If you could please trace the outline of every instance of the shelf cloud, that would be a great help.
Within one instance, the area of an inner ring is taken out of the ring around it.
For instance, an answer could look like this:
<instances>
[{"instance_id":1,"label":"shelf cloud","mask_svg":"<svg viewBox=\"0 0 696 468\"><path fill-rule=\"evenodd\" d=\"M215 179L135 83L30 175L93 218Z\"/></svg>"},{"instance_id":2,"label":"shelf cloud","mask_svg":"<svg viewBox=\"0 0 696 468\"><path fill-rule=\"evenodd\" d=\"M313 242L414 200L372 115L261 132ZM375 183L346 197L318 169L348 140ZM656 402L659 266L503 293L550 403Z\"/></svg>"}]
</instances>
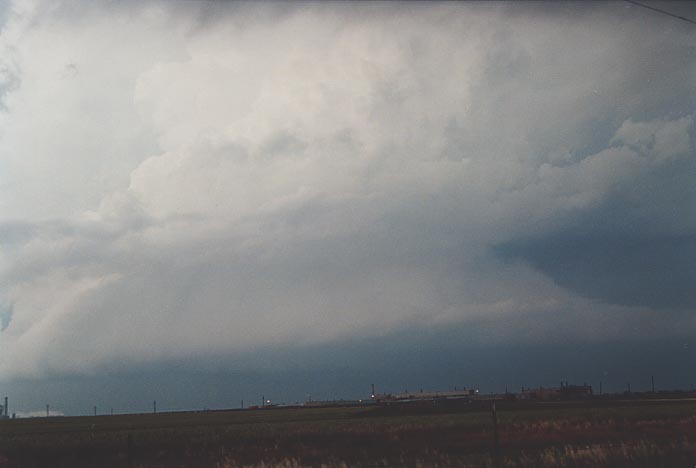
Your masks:
<instances>
[{"instance_id":1,"label":"shelf cloud","mask_svg":"<svg viewBox=\"0 0 696 468\"><path fill-rule=\"evenodd\" d=\"M662 338L693 331L696 228L695 79L696 33L691 25L648 15L631 5L465 3L349 4L242 4L183 2L17 2L4 7L0 42L0 374L7 379L90 372L184 358L241 354L274 346L320 346L360 336L378 336L432 324L483 327L487 341L615 340L659 334Z\"/></svg>"}]
</instances>

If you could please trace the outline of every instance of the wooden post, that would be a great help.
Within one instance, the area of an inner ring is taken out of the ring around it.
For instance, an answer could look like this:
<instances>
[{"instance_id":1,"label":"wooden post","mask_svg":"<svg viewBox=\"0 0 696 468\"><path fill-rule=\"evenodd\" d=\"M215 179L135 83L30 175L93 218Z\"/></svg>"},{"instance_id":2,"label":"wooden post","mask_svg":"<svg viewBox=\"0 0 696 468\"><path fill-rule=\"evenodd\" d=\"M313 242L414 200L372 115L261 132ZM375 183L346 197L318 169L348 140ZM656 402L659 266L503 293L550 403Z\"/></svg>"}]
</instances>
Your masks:
<instances>
[{"instance_id":1,"label":"wooden post","mask_svg":"<svg viewBox=\"0 0 696 468\"><path fill-rule=\"evenodd\" d=\"M499 454L498 425L498 421L496 408L495 401L491 405L491 411L493 426L493 443L492 454L493 466L498 466Z\"/></svg>"}]
</instances>

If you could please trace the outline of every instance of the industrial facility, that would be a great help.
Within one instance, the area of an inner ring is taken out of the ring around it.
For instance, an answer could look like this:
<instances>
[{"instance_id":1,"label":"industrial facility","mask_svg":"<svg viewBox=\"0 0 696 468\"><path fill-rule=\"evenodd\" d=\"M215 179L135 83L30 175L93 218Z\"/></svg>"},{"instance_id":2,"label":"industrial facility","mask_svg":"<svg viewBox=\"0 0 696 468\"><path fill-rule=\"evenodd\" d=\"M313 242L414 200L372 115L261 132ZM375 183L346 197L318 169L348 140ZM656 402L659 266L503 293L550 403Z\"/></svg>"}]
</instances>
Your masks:
<instances>
[{"instance_id":1,"label":"industrial facility","mask_svg":"<svg viewBox=\"0 0 696 468\"><path fill-rule=\"evenodd\" d=\"M464 399L473 399L479 396L479 389L470 389L464 388L451 391L424 391L421 389L417 392L390 393L376 394L374 388L374 384L372 384L371 400L383 404L402 402L447 400Z\"/></svg>"},{"instance_id":2,"label":"industrial facility","mask_svg":"<svg viewBox=\"0 0 696 468\"><path fill-rule=\"evenodd\" d=\"M549 401L574 400L584 399L592 397L593 393L591 386L585 384L581 385L569 385L568 382L561 382L560 387L543 387L522 389L522 391L518 396L519 399L526 400Z\"/></svg>"},{"instance_id":3,"label":"industrial facility","mask_svg":"<svg viewBox=\"0 0 696 468\"><path fill-rule=\"evenodd\" d=\"M435 403L442 402L488 400L512 400L545 401L581 400L593 397L593 387L587 384L579 385L572 385L562 381L559 387L544 387L526 388L522 387L519 393L489 394L481 394L477 388L459 388L449 391L425 391L421 389L416 392L386 393L376 393L372 383L370 402L378 404L388 404L422 402L429 401Z\"/></svg>"}]
</instances>

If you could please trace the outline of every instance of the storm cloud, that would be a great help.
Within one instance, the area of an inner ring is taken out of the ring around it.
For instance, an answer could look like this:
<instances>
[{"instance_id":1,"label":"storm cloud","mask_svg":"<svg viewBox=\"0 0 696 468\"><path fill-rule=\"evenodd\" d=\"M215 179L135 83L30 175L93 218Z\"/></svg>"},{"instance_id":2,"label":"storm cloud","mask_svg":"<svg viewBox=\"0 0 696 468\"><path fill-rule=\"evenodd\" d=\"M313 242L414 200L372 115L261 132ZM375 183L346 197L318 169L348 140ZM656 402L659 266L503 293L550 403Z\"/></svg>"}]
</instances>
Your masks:
<instances>
[{"instance_id":1,"label":"storm cloud","mask_svg":"<svg viewBox=\"0 0 696 468\"><path fill-rule=\"evenodd\" d=\"M285 4L14 2L4 14L0 40L0 297L0 373L5 379L88 373L180 359L243 355L272 347L328 346L356 338L388 336L428 326L469 328L480 343L539 342L546 345L569 339L600 341L669 337L696 331L693 317L696 243L696 173L694 117L696 110L696 30L689 24L619 3L543 5L525 3Z\"/></svg>"}]
</instances>

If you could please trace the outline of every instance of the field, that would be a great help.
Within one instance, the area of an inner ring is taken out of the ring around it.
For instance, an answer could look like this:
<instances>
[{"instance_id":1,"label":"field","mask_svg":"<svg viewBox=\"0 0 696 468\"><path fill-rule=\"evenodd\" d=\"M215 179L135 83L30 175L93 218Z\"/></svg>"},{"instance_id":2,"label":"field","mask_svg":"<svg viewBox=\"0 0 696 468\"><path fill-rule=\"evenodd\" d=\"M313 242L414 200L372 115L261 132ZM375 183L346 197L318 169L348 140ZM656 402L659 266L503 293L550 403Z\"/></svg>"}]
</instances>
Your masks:
<instances>
[{"instance_id":1,"label":"field","mask_svg":"<svg viewBox=\"0 0 696 468\"><path fill-rule=\"evenodd\" d=\"M87 417L56 417L0 421L0 467L209 467L230 468L253 467L460 467L464 466L501 467L692 467L696 465L696 401L593 401L572 403L497 402L498 449L494 450L494 431L490 403L402 405L380 407L267 409L263 410L191 412Z\"/></svg>"}]
</instances>

